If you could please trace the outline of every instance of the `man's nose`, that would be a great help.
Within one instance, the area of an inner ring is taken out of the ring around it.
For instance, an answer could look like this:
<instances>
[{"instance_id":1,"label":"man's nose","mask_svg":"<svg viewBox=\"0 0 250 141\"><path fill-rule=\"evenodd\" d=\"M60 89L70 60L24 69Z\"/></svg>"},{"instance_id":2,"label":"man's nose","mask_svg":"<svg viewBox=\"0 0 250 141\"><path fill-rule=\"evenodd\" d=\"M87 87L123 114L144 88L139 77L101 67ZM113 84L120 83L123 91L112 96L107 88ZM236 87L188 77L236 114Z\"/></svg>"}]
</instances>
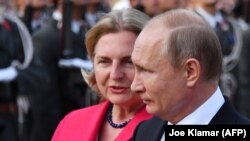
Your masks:
<instances>
[{"instance_id":1,"label":"man's nose","mask_svg":"<svg viewBox=\"0 0 250 141\"><path fill-rule=\"evenodd\" d=\"M135 93L139 94L144 92L145 90L144 86L143 85L140 80L141 79L137 79L139 78L135 75L134 79L131 85L131 90L134 94Z\"/></svg>"}]
</instances>

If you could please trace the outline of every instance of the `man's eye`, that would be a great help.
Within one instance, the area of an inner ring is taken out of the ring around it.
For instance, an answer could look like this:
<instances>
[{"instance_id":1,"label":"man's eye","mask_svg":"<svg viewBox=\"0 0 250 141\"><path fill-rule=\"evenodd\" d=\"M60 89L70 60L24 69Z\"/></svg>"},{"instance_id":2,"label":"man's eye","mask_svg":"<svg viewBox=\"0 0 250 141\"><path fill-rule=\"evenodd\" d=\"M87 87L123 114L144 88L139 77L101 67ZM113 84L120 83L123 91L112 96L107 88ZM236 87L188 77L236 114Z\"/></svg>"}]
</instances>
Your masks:
<instances>
[{"instance_id":1,"label":"man's eye","mask_svg":"<svg viewBox=\"0 0 250 141\"><path fill-rule=\"evenodd\" d=\"M136 66L136 70L139 72L146 72L148 71L144 68L139 66Z\"/></svg>"},{"instance_id":2,"label":"man's eye","mask_svg":"<svg viewBox=\"0 0 250 141\"><path fill-rule=\"evenodd\" d=\"M148 72L150 71L144 68L143 67L141 71L144 72Z\"/></svg>"},{"instance_id":3,"label":"man's eye","mask_svg":"<svg viewBox=\"0 0 250 141\"><path fill-rule=\"evenodd\" d=\"M139 68L142 69L139 71L146 73L151 73L153 71L149 69L144 67Z\"/></svg>"}]
</instances>

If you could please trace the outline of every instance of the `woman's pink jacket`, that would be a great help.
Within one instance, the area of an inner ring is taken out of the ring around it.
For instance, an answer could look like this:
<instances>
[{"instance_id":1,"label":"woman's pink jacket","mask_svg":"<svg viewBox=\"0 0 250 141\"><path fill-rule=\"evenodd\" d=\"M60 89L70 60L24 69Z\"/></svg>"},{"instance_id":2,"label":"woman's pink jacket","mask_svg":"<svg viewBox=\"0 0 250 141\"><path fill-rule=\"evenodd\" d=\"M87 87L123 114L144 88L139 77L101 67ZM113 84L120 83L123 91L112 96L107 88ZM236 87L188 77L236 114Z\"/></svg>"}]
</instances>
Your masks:
<instances>
[{"instance_id":1,"label":"woman's pink jacket","mask_svg":"<svg viewBox=\"0 0 250 141\"><path fill-rule=\"evenodd\" d=\"M105 101L105 102L92 106L74 111L66 115L63 120L62 119L56 130L52 138L52 141L97 141L97 140L99 133L103 120L105 120L106 116L107 109L109 104L109 102ZM137 125L142 121L148 119L152 117L151 115L147 113L144 105L144 107L139 110L134 117L124 128L114 141L128 141L130 140Z\"/></svg>"}]
</instances>

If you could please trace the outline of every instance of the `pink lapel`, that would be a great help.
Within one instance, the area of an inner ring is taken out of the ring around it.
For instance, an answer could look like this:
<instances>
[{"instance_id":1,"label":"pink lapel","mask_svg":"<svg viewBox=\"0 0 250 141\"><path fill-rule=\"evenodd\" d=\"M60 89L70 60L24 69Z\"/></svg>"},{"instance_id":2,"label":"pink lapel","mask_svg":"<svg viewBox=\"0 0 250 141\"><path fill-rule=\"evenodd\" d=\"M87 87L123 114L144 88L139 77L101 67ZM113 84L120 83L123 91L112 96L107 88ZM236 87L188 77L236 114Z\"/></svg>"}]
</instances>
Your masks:
<instances>
[{"instance_id":1,"label":"pink lapel","mask_svg":"<svg viewBox=\"0 0 250 141\"><path fill-rule=\"evenodd\" d=\"M144 105L136 114L132 120L128 123L115 140L116 141L127 141L131 140L133 133L136 127L141 121L146 120L152 117L152 115L151 115L146 112L146 108Z\"/></svg>"}]
</instances>

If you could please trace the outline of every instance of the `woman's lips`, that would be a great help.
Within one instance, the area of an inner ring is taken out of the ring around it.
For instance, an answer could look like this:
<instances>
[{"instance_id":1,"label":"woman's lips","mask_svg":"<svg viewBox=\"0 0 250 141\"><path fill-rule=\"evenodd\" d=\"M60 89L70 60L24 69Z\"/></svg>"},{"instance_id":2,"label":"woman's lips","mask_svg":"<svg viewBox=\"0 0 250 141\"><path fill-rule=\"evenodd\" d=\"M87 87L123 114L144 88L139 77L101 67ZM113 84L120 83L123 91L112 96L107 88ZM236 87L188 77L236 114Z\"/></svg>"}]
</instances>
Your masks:
<instances>
[{"instance_id":1,"label":"woman's lips","mask_svg":"<svg viewBox=\"0 0 250 141\"><path fill-rule=\"evenodd\" d=\"M125 93L128 89L127 87L113 86L112 86L109 88L111 92L117 94L121 94Z\"/></svg>"}]
</instances>

